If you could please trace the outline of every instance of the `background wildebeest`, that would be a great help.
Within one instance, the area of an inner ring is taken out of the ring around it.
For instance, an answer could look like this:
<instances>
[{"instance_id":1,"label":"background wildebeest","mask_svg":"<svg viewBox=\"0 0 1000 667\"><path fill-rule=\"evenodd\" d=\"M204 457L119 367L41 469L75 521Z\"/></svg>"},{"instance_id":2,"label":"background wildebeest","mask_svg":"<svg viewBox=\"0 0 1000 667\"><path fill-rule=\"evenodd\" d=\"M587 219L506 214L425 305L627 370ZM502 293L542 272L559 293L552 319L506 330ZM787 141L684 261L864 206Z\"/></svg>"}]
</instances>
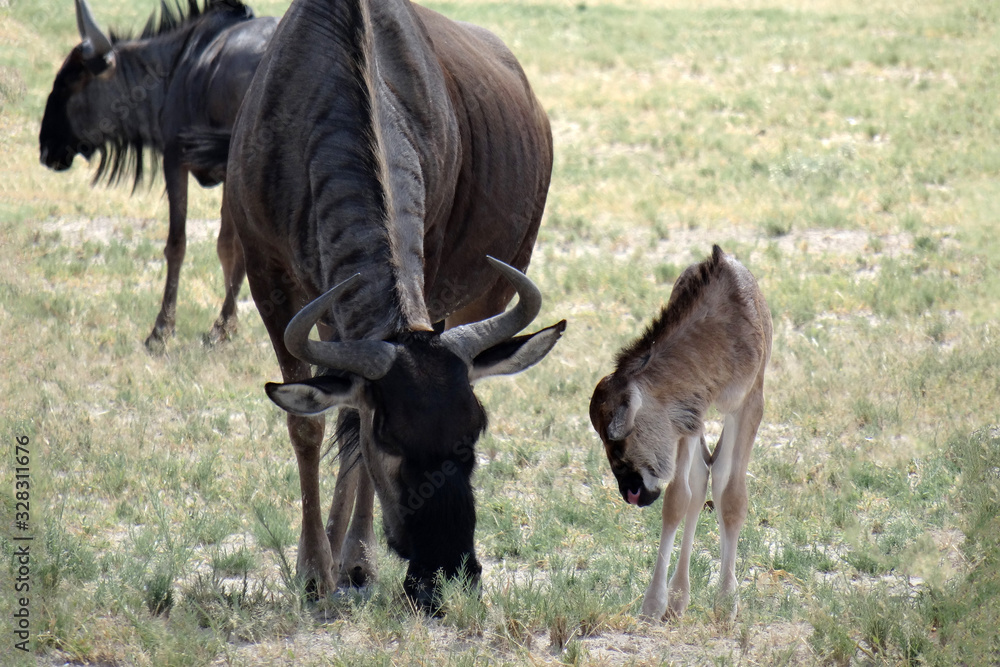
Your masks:
<instances>
[{"instance_id":1,"label":"background wildebeest","mask_svg":"<svg viewBox=\"0 0 1000 667\"><path fill-rule=\"evenodd\" d=\"M454 21L403 0L297 0L289 9L266 52L234 127L223 206L231 213L246 253L248 279L287 384L268 387L269 396L291 413L287 423L299 467L303 515L298 554L298 572L323 591L334 587L336 575L362 582L371 571L363 547L372 544L372 484L379 495L388 542L409 564L404 588L424 607L433 606L435 573L479 575L474 546L475 509L471 481L475 444L487 420L470 382L488 375L517 372L539 361L560 338L564 321L532 336L513 337L537 314L541 297L526 276L502 263L488 264L487 253L523 269L530 259L549 184L552 155L549 123L513 54L488 30ZM356 466L342 464L325 533L320 511L319 462L325 422L317 414L337 404L357 410L341 415L341 442L359 442L362 458ZM503 311L514 285L521 296L515 310L481 322L476 321ZM292 321L303 306L339 283L340 287ZM315 321L325 343L305 340ZM439 334L432 325L470 323ZM310 361L326 369L310 381ZM355 517L346 543L347 521L356 498Z\"/></svg>"},{"instance_id":2,"label":"background wildebeest","mask_svg":"<svg viewBox=\"0 0 1000 667\"><path fill-rule=\"evenodd\" d=\"M178 280L186 249L187 188L189 171L205 186L218 185L222 174L190 167L183 154L183 134L193 126L229 129L266 45L278 21L273 18L254 18L251 10L236 0L210 0L203 9L190 0L187 16L162 3L158 25L151 16L139 39L119 38L102 32L85 0L76 0L76 19L82 43L73 49L57 74L47 103L39 135L41 163L55 170L67 170L78 153L89 159L95 151L101 154L94 181L104 176L116 183L131 172L136 186L143 176L143 155L146 148L161 154L169 206L169 230L165 249L167 276L161 309L145 345L159 350L174 332ZM224 272L226 295L222 310L208 337L213 342L229 338L236 325L236 299L245 274L241 247L230 222L223 215L217 248Z\"/></svg>"},{"instance_id":3,"label":"background wildebeest","mask_svg":"<svg viewBox=\"0 0 1000 667\"><path fill-rule=\"evenodd\" d=\"M677 280L667 305L642 336L618 353L615 372L599 381L589 407L592 422L601 439L624 501L632 504L648 506L660 495L660 484L666 484L661 539L654 573L641 608L644 616L659 619L668 609L667 571L677 529L683 521L685 527L678 563L669 582L669 613L679 617L689 605L689 564L697 520L706 496L708 475L711 470L713 501L719 513L722 570L717 605L720 614L733 618L737 609L735 567L737 541L747 513L746 473L752 447L764 411L763 380L771 350L772 328L770 311L752 273L716 245L710 259L687 268ZM709 454L704 435L704 414L713 403L724 416L724 428L714 451Z\"/></svg>"}]
</instances>

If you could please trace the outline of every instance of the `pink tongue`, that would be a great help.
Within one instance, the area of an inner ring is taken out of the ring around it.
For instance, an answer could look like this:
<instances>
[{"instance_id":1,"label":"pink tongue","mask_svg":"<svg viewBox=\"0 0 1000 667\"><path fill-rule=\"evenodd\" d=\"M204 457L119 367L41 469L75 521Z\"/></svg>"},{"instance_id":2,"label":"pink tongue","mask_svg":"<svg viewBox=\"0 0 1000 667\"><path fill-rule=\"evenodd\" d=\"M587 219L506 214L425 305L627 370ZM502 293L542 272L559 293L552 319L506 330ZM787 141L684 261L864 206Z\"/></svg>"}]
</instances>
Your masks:
<instances>
[{"instance_id":1,"label":"pink tongue","mask_svg":"<svg viewBox=\"0 0 1000 667\"><path fill-rule=\"evenodd\" d=\"M634 505L638 505L638 503L640 496L640 492L634 492L630 490L627 493L627 502Z\"/></svg>"}]
</instances>

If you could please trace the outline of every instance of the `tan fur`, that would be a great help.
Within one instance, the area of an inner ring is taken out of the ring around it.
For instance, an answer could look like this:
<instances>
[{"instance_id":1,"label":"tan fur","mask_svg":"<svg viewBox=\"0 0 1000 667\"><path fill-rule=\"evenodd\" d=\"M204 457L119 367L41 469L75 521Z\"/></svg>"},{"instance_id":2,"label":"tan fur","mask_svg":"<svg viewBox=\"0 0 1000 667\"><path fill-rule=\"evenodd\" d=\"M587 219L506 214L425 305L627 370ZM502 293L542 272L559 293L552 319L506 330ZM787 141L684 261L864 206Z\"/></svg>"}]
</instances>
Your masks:
<instances>
[{"instance_id":1,"label":"tan fur","mask_svg":"<svg viewBox=\"0 0 1000 667\"><path fill-rule=\"evenodd\" d=\"M763 379L771 348L772 328L769 310L755 279L743 265L714 245L712 258L690 267L679 277L666 307L644 334L619 354L615 372L601 380L594 392L590 408L592 422L603 442L625 500L646 505L654 501L664 483L663 524L657 562L641 609L644 617L681 616L688 604L690 592L688 569L696 523L706 495L709 475L720 524L722 572L716 612L732 620L737 610L735 567L736 544L747 512L746 470L763 410ZM724 430L711 455L704 440L704 414L713 403L724 417ZM682 522L685 527L678 563L668 583L666 575L676 533Z\"/></svg>"}]
</instances>

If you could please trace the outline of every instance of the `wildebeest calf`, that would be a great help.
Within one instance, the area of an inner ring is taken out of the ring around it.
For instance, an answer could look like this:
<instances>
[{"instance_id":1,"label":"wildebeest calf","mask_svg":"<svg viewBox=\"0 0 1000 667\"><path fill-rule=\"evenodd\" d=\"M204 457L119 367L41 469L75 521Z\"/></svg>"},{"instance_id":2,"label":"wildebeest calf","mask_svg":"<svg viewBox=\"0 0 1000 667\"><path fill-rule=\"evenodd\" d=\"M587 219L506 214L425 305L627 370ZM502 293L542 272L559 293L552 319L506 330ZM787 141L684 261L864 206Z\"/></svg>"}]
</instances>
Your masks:
<instances>
[{"instance_id":1,"label":"wildebeest calf","mask_svg":"<svg viewBox=\"0 0 1000 667\"><path fill-rule=\"evenodd\" d=\"M722 562L720 588L716 602L716 613L734 619L737 610L736 547L747 510L746 473L752 447L763 412L763 380L771 349L772 327L769 309L754 277L744 266L715 245L710 259L687 268L676 281L668 303L642 336L619 352L615 371L598 382L589 407L592 423L600 436L624 501L643 507L658 499L661 484L666 484L661 538L655 569L642 606L642 615L652 618L682 615L690 599L689 565L696 524L706 496L708 476L711 470L713 501L719 513ZM704 416L713 403L724 416L724 428L713 452L709 453L704 436ZM685 528L677 565L668 584L666 576L676 531L683 521Z\"/></svg>"}]
</instances>

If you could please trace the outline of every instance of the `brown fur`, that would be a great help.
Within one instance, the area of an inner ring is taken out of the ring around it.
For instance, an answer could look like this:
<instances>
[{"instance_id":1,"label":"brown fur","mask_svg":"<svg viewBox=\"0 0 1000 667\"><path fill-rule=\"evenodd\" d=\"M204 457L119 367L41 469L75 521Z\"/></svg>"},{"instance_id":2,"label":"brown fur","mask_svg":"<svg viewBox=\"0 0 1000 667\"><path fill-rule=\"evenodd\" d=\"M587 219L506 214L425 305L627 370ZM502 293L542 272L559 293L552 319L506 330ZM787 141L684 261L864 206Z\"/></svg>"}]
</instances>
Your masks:
<instances>
[{"instance_id":1,"label":"brown fur","mask_svg":"<svg viewBox=\"0 0 1000 667\"><path fill-rule=\"evenodd\" d=\"M553 160L549 121L512 54L490 33L402 0L295 0L282 20L258 70L234 128L223 209L230 213L246 254L248 282L272 342L286 384L302 383L312 375L309 363L291 353L284 340L285 329L302 306L357 273L363 276L342 293L319 326L322 338L336 341L389 341L408 352L414 378L430 368L428 328L446 321L449 326L501 313L515 291L487 260L487 254L523 270L528 266L545 202ZM325 532L320 510L319 453L324 431L324 418L291 413L288 422L302 489L302 529L299 547L298 573L324 592L347 579L358 584L375 571L365 552L373 545L372 494L378 492L388 533L413 565L418 560L401 540L403 520L393 515L407 497L390 483L411 469L377 447L371 402L359 407L361 463L339 476ZM450 374L448 409L453 411L447 425L476 426L477 410L457 411L453 396L472 396L468 378ZM423 534L424 547L459 546L456 503L435 524L451 530L444 538ZM470 555L475 515L468 511L461 536ZM451 567L435 554L421 577L433 579L434 569ZM407 440L428 435L412 427ZM410 400L393 405L397 410L415 402ZM348 527L352 502L356 518Z\"/></svg>"},{"instance_id":2,"label":"brown fur","mask_svg":"<svg viewBox=\"0 0 1000 667\"><path fill-rule=\"evenodd\" d=\"M643 334L619 353L615 372L599 381L592 398L590 412L625 501L646 506L658 498L661 484L667 485L663 509L663 526L658 563L643 605L643 614L659 618L667 608L666 569L677 528L683 521L686 527L678 565L670 582L669 613L682 614L689 598L688 565L696 520L706 494L709 466L722 534L723 573L719 604L735 614L735 545L746 514L745 476L750 453L763 410L763 374L770 356L772 332L770 314L755 279L745 267L714 245L710 259L686 269L677 280L667 305ZM725 430L710 455L703 436L705 412L713 403L725 417Z\"/></svg>"}]
</instances>

